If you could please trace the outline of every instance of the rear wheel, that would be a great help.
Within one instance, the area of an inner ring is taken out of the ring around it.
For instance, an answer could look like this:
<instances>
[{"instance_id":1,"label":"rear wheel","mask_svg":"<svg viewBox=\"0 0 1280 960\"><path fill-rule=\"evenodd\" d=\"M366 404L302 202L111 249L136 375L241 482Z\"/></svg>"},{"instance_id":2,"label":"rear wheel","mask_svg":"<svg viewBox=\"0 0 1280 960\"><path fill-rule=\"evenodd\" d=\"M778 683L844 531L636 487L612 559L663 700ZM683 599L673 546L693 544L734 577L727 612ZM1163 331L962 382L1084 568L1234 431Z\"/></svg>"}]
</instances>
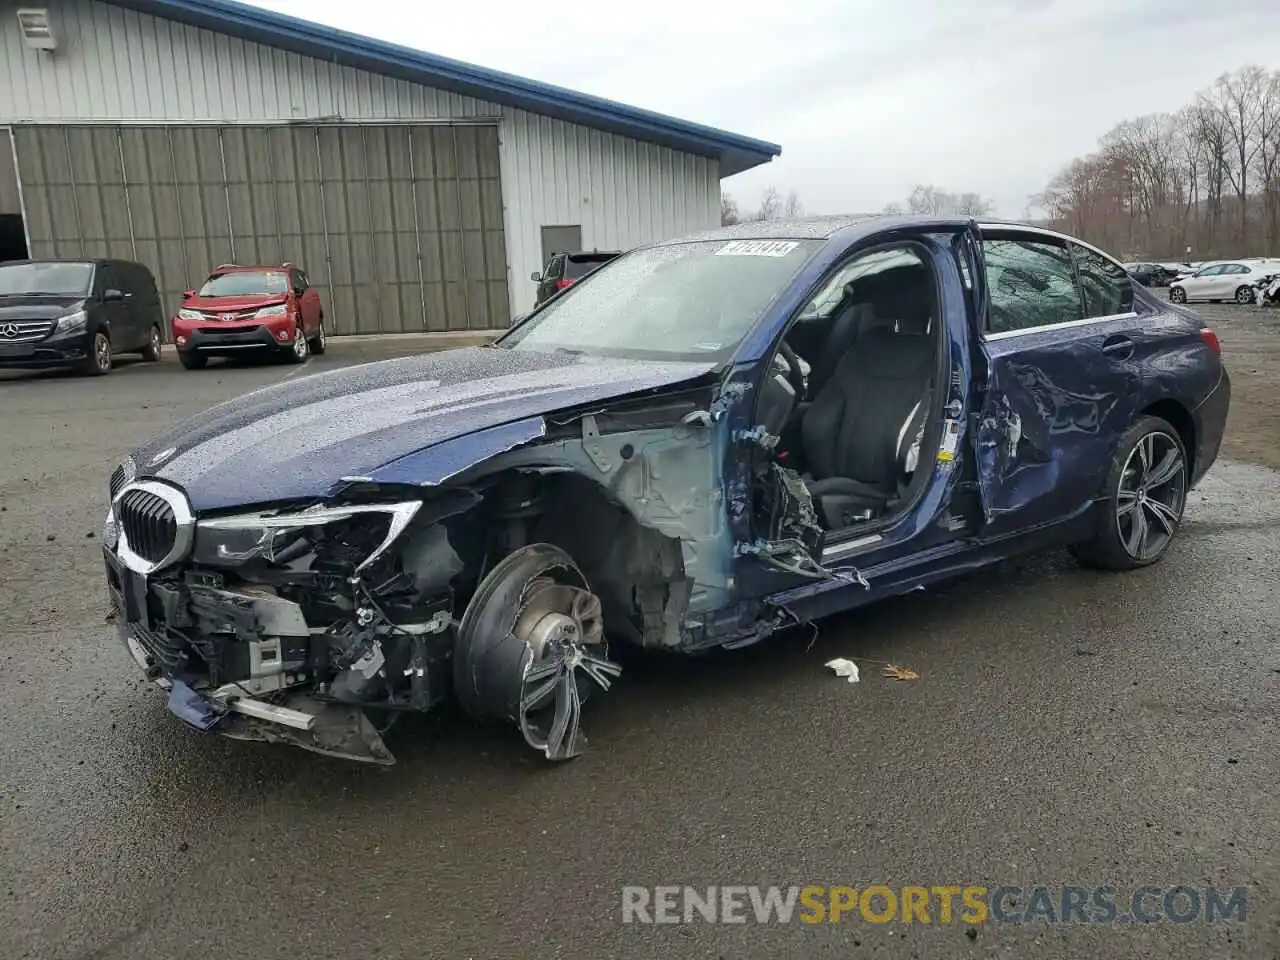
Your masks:
<instances>
[{"instance_id":1,"label":"rear wheel","mask_svg":"<svg viewBox=\"0 0 1280 960\"><path fill-rule=\"evenodd\" d=\"M1176 430L1164 420L1156 417L1144 417L1126 432L1118 445L1108 477L1104 501L1100 503L1096 531L1092 540L1073 547L1073 552L1084 565L1111 570L1131 570L1154 563L1163 557L1172 541L1182 518L1189 481L1189 469L1185 448Z\"/></svg>"},{"instance_id":2,"label":"rear wheel","mask_svg":"<svg viewBox=\"0 0 1280 960\"><path fill-rule=\"evenodd\" d=\"M1239 304L1245 305L1253 303L1255 299L1255 292L1252 286L1242 285L1237 290L1235 296L1235 301Z\"/></svg>"},{"instance_id":3,"label":"rear wheel","mask_svg":"<svg viewBox=\"0 0 1280 960\"><path fill-rule=\"evenodd\" d=\"M1186 303L1187 299L1186 294L1184 289L1180 287L1171 287L1169 293L1169 299L1171 302L1181 304Z\"/></svg>"},{"instance_id":4,"label":"rear wheel","mask_svg":"<svg viewBox=\"0 0 1280 960\"><path fill-rule=\"evenodd\" d=\"M324 317L320 316L319 325L317 335L309 341L309 346L310 352L314 355L324 355L327 346L325 322Z\"/></svg>"},{"instance_id":5,"label":"rear wheel","mask_svg":"<svg viewBox=\"0 0 1280 960\"><path fill-rule=\"evenodd\" d=\"M179 351L178 354L181 365L188 370L197 370L204 369L207 364L207 357L202 355L190 352Z\"/></svg>"},{"instance_id":6,"label":"rear wheel","mask_svg":"<svg viewBox=\"0 0 1280 960\"><path fill-rule=\"evenodd\" d=\"M149 342L142 352L142 358L148 362L157 362L161 360L162 354L162 338L159 326L152 326L150 334Z\"/></svg>"},{"instance_id":7,"label":"rear wheel","mask_svg":"<svg viewBox=\"0 0 1280 960\"><path fill-rule=\"evenodd\" d=\"M107 375L112 370L112 352L111 345L108 335L100 330L94 333L90 345L89 356L78 364L77 369L82 374L93 376Z\"/></svg>"}]
</instances>

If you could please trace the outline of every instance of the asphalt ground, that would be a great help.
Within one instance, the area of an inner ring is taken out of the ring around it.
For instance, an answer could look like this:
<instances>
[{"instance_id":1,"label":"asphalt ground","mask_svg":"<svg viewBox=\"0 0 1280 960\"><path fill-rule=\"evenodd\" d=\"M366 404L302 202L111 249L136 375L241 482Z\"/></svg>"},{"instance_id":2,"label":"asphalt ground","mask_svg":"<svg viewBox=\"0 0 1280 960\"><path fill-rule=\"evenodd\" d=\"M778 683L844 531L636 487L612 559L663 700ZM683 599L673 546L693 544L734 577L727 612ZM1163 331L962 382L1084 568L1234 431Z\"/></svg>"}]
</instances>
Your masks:
<instances>
[{"instance_id":1,"label":"asphalt ground","mask_svg":"<svg viewBox=\"0 0 1280 960\"><path fill-rule=\"evenodd\" d=\"M122 364L108 379L0 374L0 679L0 957L93 960L241 955L258 958L1041 957L1280 957L1280 654L1276 632L1280 589L1280 421L1275 412L1280 321L1261 311L1210 307L1237 390L1224 456L1192 497L1178 543L1159 566L1123 576L1083 571L1064 553L1042 554L843 618L743 651L695 660L630 656L615 692L587 707L588 754L553 767L528 750L513 727L477 727L452 714L403 720L388 737L399 764L389 769L356 766L291 749L198 735L170 716L108 628L98 539L109 472L121 453L163 424L268 382L403 349L394 342L341 343L303 367L220 367L188 374L174 362ZM1026 910L1034 888L1117 886L1122 915L1136 886L1248 888L1245 922L967 923L866 921L856 909L837 923L623 923L622 887L751 885L1021 886L1005 900L1007 915ZM864 661L862 682L851 686L822 666L836 656L895 662L919 673L919 680L893 683Z\"/></svg>"}]
</instances>

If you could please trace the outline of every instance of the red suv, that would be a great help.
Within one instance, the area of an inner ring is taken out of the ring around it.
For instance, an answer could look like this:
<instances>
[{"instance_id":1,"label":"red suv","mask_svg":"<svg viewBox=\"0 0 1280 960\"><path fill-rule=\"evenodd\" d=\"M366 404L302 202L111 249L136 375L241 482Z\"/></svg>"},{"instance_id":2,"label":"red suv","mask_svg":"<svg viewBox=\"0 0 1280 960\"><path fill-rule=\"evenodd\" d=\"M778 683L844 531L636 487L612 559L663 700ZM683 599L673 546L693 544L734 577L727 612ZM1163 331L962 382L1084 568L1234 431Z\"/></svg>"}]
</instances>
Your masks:
<instances>
[{"instance_id":1,"label":"red suv","mask_svg":"<svg viewBox=\"0 0 1280 960\"><path fill-rule=\"evenodd\" d=\"M304 271L289 263L278 266L223 265L213 271L200 289L185 292L183 305L172 322L174 342L182 365L188 369L202 369L211 355L224 357L266 354L301 364L310 353L323 354L326 344L324 314L318 293L310 284Z\"/></svg>"}]
</instances>

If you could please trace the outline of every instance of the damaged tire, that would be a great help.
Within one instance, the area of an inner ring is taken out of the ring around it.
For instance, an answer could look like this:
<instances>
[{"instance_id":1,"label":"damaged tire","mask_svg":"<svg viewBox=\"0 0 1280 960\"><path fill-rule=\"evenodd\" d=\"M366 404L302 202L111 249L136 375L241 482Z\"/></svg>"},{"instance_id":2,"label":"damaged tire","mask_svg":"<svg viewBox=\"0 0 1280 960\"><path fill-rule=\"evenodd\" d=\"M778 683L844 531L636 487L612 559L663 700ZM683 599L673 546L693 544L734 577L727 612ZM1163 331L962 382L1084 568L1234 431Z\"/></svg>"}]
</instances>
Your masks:
<instances>
[{"instance_id":1,"label":"damaged tire","mask_svg":"<svg viewBox=\"0 0 1280 960\"><path fill-rule=\"evenodd\" d=\"M472 716L505 719L518 725L528 744L551 760L566 760L579 755L587 744L580 728L581 707L592 687L608 690L622 668L607 658L600 601L571 557L557 546L541 543L520 548L502 560L482 581L465 612L459 629L453 659L455 688L461 705Z\"/></svg>"}]
</instances>

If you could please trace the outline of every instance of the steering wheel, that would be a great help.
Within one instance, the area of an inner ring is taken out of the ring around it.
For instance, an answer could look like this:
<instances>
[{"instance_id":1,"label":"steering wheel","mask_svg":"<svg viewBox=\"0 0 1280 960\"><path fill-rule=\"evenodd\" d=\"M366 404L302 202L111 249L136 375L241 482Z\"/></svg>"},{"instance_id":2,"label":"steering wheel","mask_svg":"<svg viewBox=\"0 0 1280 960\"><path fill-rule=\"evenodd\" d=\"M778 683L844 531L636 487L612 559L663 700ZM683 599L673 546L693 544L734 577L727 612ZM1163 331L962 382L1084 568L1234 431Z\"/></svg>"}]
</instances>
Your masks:
<instances>
[{"instance_id":1,"label":"steering wheel","mask_svg":"<svg viewBox=\"0 0 1280 960\"><path fill-rule=\"evenodd\" d=\"M782 341L779 347L779 351L788 364L787 379L794 389L796 394L796 401L806 400L807 386L803 374L803 366L795 352L786 342Z\"/></svg>"}]
</instances>

